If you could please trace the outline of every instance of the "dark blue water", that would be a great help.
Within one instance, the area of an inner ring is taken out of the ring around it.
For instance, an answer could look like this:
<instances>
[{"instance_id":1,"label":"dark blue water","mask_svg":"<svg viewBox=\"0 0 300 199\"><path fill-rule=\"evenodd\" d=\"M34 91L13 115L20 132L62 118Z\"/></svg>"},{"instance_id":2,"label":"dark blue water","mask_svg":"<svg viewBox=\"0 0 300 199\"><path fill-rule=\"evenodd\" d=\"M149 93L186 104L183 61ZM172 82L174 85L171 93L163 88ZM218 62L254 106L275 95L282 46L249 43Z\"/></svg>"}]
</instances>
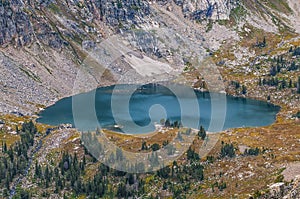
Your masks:
<instances>
[{"instance_id":1,"label":"dark blue water","mask_svg":"<svg viewBox=\"0 0 300 199\"><path fill-rule=\"evenodd\" d=\"M70 123L80 130L84 131L93 130L97 128L107 128L134 134L139 133L146 133L154 130L154 123L159 123L161 119L170 119L170 121L181 121L185 126L197 128L201 125L213 132L238 127L254 127L270 125L275 121L276 115L279 111L279 107L260 101L250 99L238 98L221 94L193 91L186 87L180 86L176 86L171 88L157 85L148 85L140 87L136 90L134 85L118 85L117 87L113 86L98 89L94 91L63 99L41 112L39 116L38 122L53 125L58 125L64 123ZM132 94L129 90L135 90Z\"/></svg>"}]
</instances>

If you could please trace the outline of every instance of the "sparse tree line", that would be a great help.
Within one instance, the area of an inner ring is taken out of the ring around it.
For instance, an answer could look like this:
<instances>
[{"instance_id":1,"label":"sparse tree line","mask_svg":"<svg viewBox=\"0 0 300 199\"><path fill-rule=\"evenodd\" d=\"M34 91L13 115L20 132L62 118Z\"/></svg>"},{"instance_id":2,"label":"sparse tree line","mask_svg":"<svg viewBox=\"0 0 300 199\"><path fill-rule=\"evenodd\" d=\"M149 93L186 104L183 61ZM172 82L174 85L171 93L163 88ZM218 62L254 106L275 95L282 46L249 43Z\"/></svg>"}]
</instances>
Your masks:
<instances>
[{"instance_id":1,"label":"sparse tree line","mask_svg":"<svg viewBox=\"0 0 300 199\"><path fill-rule=\"evenodd\" d=\"M170 165L167 166L161 165L161 169L155 172L149 172L145 174L133 174L112 169L101 163L96 163L96 158L95 160L85 147L83 155L74 154L72 155L66 152L63 152L57 163L50 162L47 166L43 166L36 161L31 168L33 181L37 186L41 197L50 197L50 193L56 193L65 198L72 196L77 196L84 195L90 198L97 198L110 197L125 198L137 196L146 196L150 186L156 186L156 182L162 182L162 189L172 194L173 197L178 198L185 197L181 194L188 192L192 187L192 183L204 180L204 167L201 162L199 155L194 147L190 147L186 153L187 159L185 164L180 164L175 161ZM0 163L1 169L0 168L1 183L6 189L6 196L8 195L9 185L13 177L23 172L27 165L29 148L34 145L34 137L37 132L36 126L31 122L24 124L19 132L21 136L21 140L14 145L8 148L5 142L2 146L3 155ZM235 147L231 144L222 143L222 147L220 153L219 158L231 158L235 157ZM148 157L155 166L159 166L156 150L168 146L168 141L164 141L162 146L156 143L152 144L150 148L153 152ZM28 190L19 189L15 198L31 198L36 193ZM207 137L205 129L201 126L198 132L198 139L205 140ZM244 155L258 155L262 151L256 148L245 151ZM213 185L221 191L227 187L226 182L223 182ZM124 158L121 150L115 153L113 158L116 160ZM89 165L98 165L93 175L89 174ZM89 133L85 139L93 139L94 134ZM208 156L207 160L212 162L216 159L212 156ZM154 193L147 198L154 198L158 196ZM149 147L144 142L140 148ZM140 165L137 163L136 167L145 167L145 165ZM152 178L150 182L146 180L147 176Z\"/></svg>"},{"instance_id":2,"label":"sparse tree line","mask_svg":"<svg viewBox=\"0 0 300 199\"><path fill-rule=\"evenodd\" d=\"M218 158L220 159L225 158L232 158L236 157L236 150L237 150L232 143L224 143L222 140L221 144L221 148L220 153ZM245 149L245 151L240 155L245 156L257 156L261 154L265 153L266 149L264 148L261 149L257 147L253 148L249 148ZM213 163L216 159L214 156L208 156L207 155L206 160L208 163Z\"/></svg>"},{"instance_id":3,"label":"sparse tree line","mask_svg":"<svg viewBox=\"0 0 300 199\"><path fill-rule=\"evenodd\" d=\"M166 119L165 121L165 119L161 119L160 123L165 127L169 128L170 127L177 128L181 128L182 126L181 122L176 120L177 121L172 122L170 119Z\"/></svg>"},{"instance_id":4,"label":"sparse tree line","mask_svg":"<svg viewBox=\"0 0 300 199\"><path fill-rule=\"evenodd\" d=\"M190 162L186 165L179 165L175 160L170 166L164 166L158 171L145 174L133 174L112 169L105 165L100 163L95 175L87 180L83 180L87 176L86 170L89 164L93 163L93 158L86 154L80 161L76 154L72 155L64 152L58 166L47 166L43 169L37 162L35 166L34 177L40 188L44 189L43 196L45 197L49 197L50 190L54 190L55 193L65 193L65 197L71 193L75 196L78 196L83 194L91 198L100 198L104 197L119 198L124 198L147 195L146 188L152 185L155 186L155 181L163 182L163 190L168 190L175 198L182 198L182 193L188 191L191 187L190 181L202 181L204 178L204 168L198 158L188 158ZM153 176L153 181L149 181L147 185L144 176ZM153 152L151 158L157 158L157 153ZM147 198L154 198L155 193Z\"/></svg>"},{"instance_id":5,"label":"sparse tree line","mask_svg":"<svg viewBox=\"0 0 300 199\"><path fill-rule=\"evenodd\" d=\"M300 65L295 62L296 61L289 61L285 60L283 55L276 57L274 57L272 61L272 66L270 68L270 74L271 76L275 76L279 73L280 73L285 70L286 71L295 71L299 69L300 67Z\"/></svg>"},{"instance_id":6,"label":"sparse tree line","mask_svg":"<svg viewBox=\"0 0 300 199\"><path fill-rule=\"evenodd\" d=\"M276 77L264 78L263 79L259 78L258 83L259 86L264 86L264 85L277 87L279 90L289 88L296 88L296 91L299 95L300 93L300 76L299 76L296 82L292 82L294 81L291 79L282 78L280 79Z\"/></svg>"},{"instance_id":7,"label":"sparse tree line","mask_svg":"<svg viewBox=\"0 0 300 199\"><path fill-rule=\"evenodd\" d=\"M11 187L12 182L19 176L23 175L27 171L30 159L28 155L29 150L34 144L34 138L37 133L37 129L31 120L30 122L24 122L20 131L17 127L16 131L20 136L20 141L18 141L14 144L8 147L6 142L2 142L2 151L0 159L0 184L3 188L2 193L3 193L3 197L7 197L9 195L9 191ZM27 195L27 194L22 192L22 195Z\"/></svg>"},{"instance_id":8,"label":"sparse tree line","mask_svg":"<svg viewBox=\"0 0 300 199\"><path fill-rule=\"evenodd\" d=\"M300 47L290 47L289 52L290 53L294 56L300 56Z\"/></svg>"},{"instance_id":9,"label":"sparse tree line","mask_svg":"<svg viewBox=\"0 0 300 199\"><path fill-rule=\"evenodd\" d=\"M280 90L285 89L296 89L296 93L300 94L300 77L299 75L298 79L294 80L290 78L284 78L286 77L279 78L276 76L280 73L284 73L286 71L298 71L300 68L299 60L298 62L294 60L290 61L288 61L285 57L285 55L281 55L273 58L268 60L271 61L271 66L269 71L269 77L262 77L258 78L258 82L257 80L259 86L270 86L275 87ZM244 84L243 86L239 81L232 81L231 80L230 85L236 92L236 94L243 94L243 95L247 94L247 88ZM300 47L291 47L288 52L289 55L296 56L298 57L300 54ZM265 37L262 42L257 42L256 46L259 47L264 47L266 46L266 42Z\"/></svg>"},{"instance_id":10,"label":"sparse tree line","mask_svg":"<svg viewBox=\"0 0 300 199\"><path fill-rule=\"evenodd\" d=\"M296 71L300 69L300 67L299 60L297 63L295 60L289 61L287 60L286 55L280 55L270 60L272 63L270 69L270 74L269 72L270 77L263 78L259 78L258 81L258 85L261 86L272 86L276 87L280 90L283 89L292 88L296 88L298 94L299 92L300 94L300 77L299 75L298 79L294 80L290 78L279 78L276 76L280 73L282 73L285 71ZM288 55L296 56L300 56L300 47L291 47L288 52Z\"/></svg>"},{"instance_id":11,"label":"sparse tree line","mask_svg":"<svg viewBox=\"0 0 300 199\"><path fill-rule=\"evenodd\" d=\"M289 78L281 77L283 78L278 78L277 74L283 74L286 72L299 71L300 67L299 57L300 55L300 47L290 47L290 48L287 53L280 55L268 60L271 64L270 68L269 69L269 77L260 77L258 80L258 85L261 86L270 86L275 87L280 90L285 89L291 89L296 88L296 91L299 95L300 91L300 76L296 80ZM232 84L238 90L240 86L238 82L233 81ZM265 39L261 42L257 42L258 46L263 46L266 41ZM288 57L293 57L291 58Z\"/></svg>"},{"instance_id":12,"label":"sparse tree line","mask_svg":"<svg viewBox=\"0 0 300 199\"><path fill-rule=\"evenodd\" d=\"M132 174L125 172L112 169L100 163L95 174L95 175L87 177L88 165L95 164L97 160L91 156L87 149L83 150L86 152L80 159L77 154L72 155L65 152L61 155L60 161L56 165L52 163L43 167L36 161L34 168L34 180L43 191L42 196L45 197L50 197L49 193L54 192L58 194L64 194L66 199L73 194L73 196L85 195L91 198L113 197L124 198L147 195L147 187L156 185L154 181L146 183L145 176L153 176L153 180L163 182L163 190L167 191L177 198L183 198L182 193L188 191L191 187L191 181L202 181L204 178L204 168L201 163L199 155L191 148L187 152L188 163L185 165L180 165L175 161L170 165L167 166L161 165L161 169L155 172L149 172L145 174ZM159 144L155 143L151 145L152 154L148 156L148 158L153 166L159 166L156 150L160 148ZM199 139L205 139L206 133L202 126L199 131ZM115 153L114 158L115 160L123 157L122 151L120 151ZM93 134L88 134L85 139L93 139ZM157 197L155 193L153 193L147 198L152 198ZM164 141L162 148L168 145L168 141ZM147 143L143 143L142 147L146 147Z\"/></svg>"}]
</instances>

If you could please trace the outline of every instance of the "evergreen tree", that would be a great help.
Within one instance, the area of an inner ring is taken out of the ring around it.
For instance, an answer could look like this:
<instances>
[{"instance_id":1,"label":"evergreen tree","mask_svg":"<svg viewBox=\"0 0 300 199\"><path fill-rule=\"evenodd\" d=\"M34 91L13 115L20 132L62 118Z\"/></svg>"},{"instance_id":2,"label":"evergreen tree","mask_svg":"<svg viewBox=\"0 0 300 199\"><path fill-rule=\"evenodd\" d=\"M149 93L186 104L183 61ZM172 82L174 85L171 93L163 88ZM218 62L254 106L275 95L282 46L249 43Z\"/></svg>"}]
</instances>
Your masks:
<instances>
[{"instance_id":1,"label":"evergreen tree","mask_svg":"<svg viewBox=\"0 0 300 199\"><path fill-rule=\"evenodd\" d=\"M292 79L291 80L290 78L288 87L291 88L292 88L293 84Z\"/></svg>"},{"instance_id":2,"label":"evergreen tree","mask_svg":"<svg viewBox=\"0 0 300 199\"><path fill-rule=\"evenodd\" d=\"M281 85L281 89L285 89L287 87L287 83L285 79L283 79Z\"/></svg>"},{"instance_id":3,"label":"evergreen tree","mask_svg":"<svg viewBox=\"0 0 300 199\"><path fill-rule=\"evenodd\" d=\"M40 166L36 160L35 165L35 176L36 178L40 178L41 173Z\"/></svg>"},{"instance_id":4,"label":"evergreen tree","mask_svg":"<svg viewBox=\"0 0 300 199\"><path fill-rule=\"evenodd\" d=\"M202 127L204 126L200 126L200 130L198 131L198 135L203 141L206 137L206 132L204 128Z\"/></svg>"},{"instance_id":5,"label":"evergreen tree","mask_svg":"<svg viewBox=\"0 0 300 199\"><path fill-rule=\"evenodd\" d=\"M193 164L192 167L192 173L193 171L192 176L196 179L202 181L204 178L204 167L199 163L195 163L197 164Z\"/></svg>"},{"instance_id":6,"label":"evergreen tree","mask_svg":"<svg viewBox=\"0 0 300 199\"><path fill-rule=\"evenodd\" d=\"M169 176L171 169L170 170L169 166L164 167L164 165L162 169L161 167L161 169L157 171L157 175L162 178L166 179L170 177Z\"/></svg>"},{"instance_id":7,"label":"evergreen tree","mask_svg":"<svg viewBox=\"0 0 300 199\"><path fill-rule=\"evenodd\" d=\"M224 157L231 157L229 158L235 157L235 150L233 144L223 144L221 150L221 155L222 159Z\"/></svg>"},{"instance_id":8,"label":"evergreen tree","mask_svg":"<svg viewBox=\"0 0 300 199\"><path fill-rule=\"evenodd\" d=\"M244 96L247 92L247 89L245 85L243 85L242 88L242 93Z\"/></svg>"},{"instance_id":9,"label":"evergreen tree","mask_svg":"<svg viewBox=\"0 0 300 199\"><path fill-rule=\"evenodd\" d=\"M261 152L259 148L255 147L257 148L253 148L247 149L245 150L244 155L256 156L260 154L260 152Z\"/></svg>"},{"instance_id":10,"label":"evergreen tree","mask_svg":"<svg viewBox=\"0 0 300 199\"><path fill-rule=\"evenodd\" d=\"M141 150L148 150L148 148L146 143L145 140L142 144Z\"/></svg>"},{"instance_id":11,"label":"evergreen tree","mask_svg":"<svg viewBox=\"0 0 300 199\"><path fill-rule=\"evenodd\" d=\"M195 152L190 146L187 152L187 156L188 160L199 160L200 158L198 154L196 153Z\"/></svg>"},{"instance_id":12,"label":"evergreen tree","mask_svg":"<svg viewBox=\"0 0 300 199\"><path fill-rule=\"evenodd\" d=\"M126 185L125 187L124 183L119 183L117 190L117 196L121 198L126 196Z\"/></svg>"},{"instance_id":13,"label":"evergreen tree","mask_svg":"<svg viewBox=\"0 0 300 199\"><path fill-rule=\"evenodd\" d=\"M170 127L171 125L171 123L169 119L168 118L165 122L165 127Z\"/></svg>"},{"instance_id":14,"label":"evergreen tree","mask_svg":"<svg viewBox=\"0 0 300 199\"><path fill-rule=\"evenodd\" d=\"M271 76L275 76L276 75L278 71L276 66L272 66L270 70L270 74Z\"/></svg>"},{"instance_id":15,"label":"evergreen tree","mask_svg":"<svg viewBox=\"0 0 300 199\"><path fill-rule=\"evenodd\" d=\"M7 145L5 141L2 148L3 148L3 151L4 153L7 152Z\"/></svg>"},{"instance_id":16,"label":"evergreen tree","mask_svg":"<svg viewBox=\"0 0 300 199\"><path fill-rule=\"evenodd\" d=\"M156 143L155 143L152 145L151 146L152 151L158 151L160 149L160 145Z\"/></svg>"},{"instance_id":17,"label":"evergreen tree","mask_svg":"<svg viewBox=\"0 0 300 199\"><path fill-rule=\"evenodd\" d=\"M300 55L300 47L296 47L298 48L294 49L293 54L293 56L297 56Z\"/></svg>"},{"instance_id":18,"label":"evergreen tree","mask_svg":"<svg viewBox=\"0 0 300 199\"><path fill-rule=\"evenodd\" d=\"M262 86L262 80L263 79L259 78L258 83L259 86Z\"/></svg>"},{"instance_id":19,"label":"evergreen tree","mask_svg":"<svg viewBox=\"0 0 300 199\"><path fill-rule=\"evenodd\" d=\"M267 43L266 41L266 37L264 36L263 40L262 44L263 42L263 47L266 47Z\"/></svg>"},{"instance_id":20,"label":"evergreen tree","mask_svg":"<svg viewBox=\"0 0 300 199\"><path fill-rule=\"evenodd\" d=\"M129 185L135 184L134 183L134 178L133 174L129 174L128 179L128 181Z\"/></svg>"}]
</instances>

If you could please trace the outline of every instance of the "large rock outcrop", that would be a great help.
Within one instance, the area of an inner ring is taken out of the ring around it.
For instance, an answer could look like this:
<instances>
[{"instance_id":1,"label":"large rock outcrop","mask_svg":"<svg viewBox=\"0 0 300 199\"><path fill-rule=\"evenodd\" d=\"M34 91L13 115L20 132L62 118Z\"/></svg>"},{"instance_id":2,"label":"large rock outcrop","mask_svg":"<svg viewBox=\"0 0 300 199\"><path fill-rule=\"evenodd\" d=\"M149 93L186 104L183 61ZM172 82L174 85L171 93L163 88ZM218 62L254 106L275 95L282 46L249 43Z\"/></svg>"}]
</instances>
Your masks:
<instances>
[{"instance_id":1,"label":"large rock outcrop","mask_svg":"<svg viewBox=\"0 0 300 199\"><path fill-rule=\"evenodd\" d=\"M237 6L239 2L239 0L202 0L198 1L182 0L173 0L176 4L181 6L182 8L183 13L188 17L194 20L200 20L200 21L205 19L220 20L225 20L229 19L230 14L231 10Z\"/></svg>"},{"instance_id":2,"label":"large rock outcrop","mask_svg":"<svg viewBox=\"0 0 300 199\"><path fill-rule=\"evenodd\" d=\"M265 199L298 199L300 196L300 176L296 176L292 182L290 183L284 183L282 182L274 184L269 187L269 192L258 198Z\"/></svg>"}]
</instances>

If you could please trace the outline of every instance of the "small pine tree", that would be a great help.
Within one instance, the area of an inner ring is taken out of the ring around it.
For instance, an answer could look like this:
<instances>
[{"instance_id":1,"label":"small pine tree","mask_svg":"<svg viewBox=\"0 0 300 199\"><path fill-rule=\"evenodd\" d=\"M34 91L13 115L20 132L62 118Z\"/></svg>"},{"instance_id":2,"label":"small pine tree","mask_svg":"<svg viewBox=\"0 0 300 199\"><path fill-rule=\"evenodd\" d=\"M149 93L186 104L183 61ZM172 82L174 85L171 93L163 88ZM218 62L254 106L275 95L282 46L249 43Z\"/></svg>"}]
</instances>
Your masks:
<instances>
[{"instance_id":1,"label":"small pine tree","mask_svg":"<svg viewBox=\"0 0 300 199\"><path fill-rule=\"evenodd\" d=\"M266 38L264 35L263 42L263 47L265 47L267 45Z\"/></svg>"},{"instance_id":2,"label":"small pine tree","mask_svg":"<svg viewBox=\"0 0 300 199\"><path fill-rule=\"evenodd\" d=\"M284 79L283 79L281 84L281 88L284 89L286 88L287 84L286 80Z\"/></svg>"},{"instance_id":3,"label":"small pine tree","mask_svg":"<svg viewBox=\"0 0 300 199\"><path fill-rule=\"evenodd\" d=\"M165 127L170 127L171 125L171 123L169 119L168 118L165 122Z\"/></svg>"},{"instance_id":4,"label":"small pine tree","mask_svg":"<svg viewBox=\"0 0 300 199\"><path fill-rule=\"evenodd\" d=\"M148 150L148 148L146 143L145 140L142 144L141 150Z\"/></svg>"},{"instance_id":5,"label":"small pine tree","mask_svg":"<svg viewBox=\"0 0 300 199\"><path fill-rule=\"evenodd\" d=\"M271 76L275 76L276 75L278 71L276 66L272 66L270 70L270 74Z\"/></svg>"},{"instance_id":6,"label":"small pine tree","mask_svg":"<svg viewBox=\"0 0 300 199\"><path fill-rule=\"evenodd\" d=\"M6 142L4 142L3 147L3 152L7 152L7 146Z\"/></svg>"},{"instance_id":7,"label":"small pine tree","mask_svg":"<svg viewBox=\"0 0 300 199\"><path fill-rule=\"evenodd\" d=\"M293 84L292 79L291 80L290 78L288 87L291 88L292 88Z\"/></svg>"},{"instance_id":8,"label":"small pine tree","mask_svg":"<svg viewBox=\"0 0 300 199\"><path fill-rule=\"evenodd\" d=\"M200 126L200 131L199 129L198 133L199 139L200 137L203 141L206 137L206 132L203 127L204 126Z\"/></svg>"},{"instance_id":9,"label":"small pine tree","mask_svg":"<svg viewBox=\"0 0 300 199\"><path fill-rule=\"evenodd\" d=\"M152 151L156 151L160 149L160 145L156 143L155 143L152 145L151 146Z\"/></svg>"},{"instance_id":10,"label":"small pine tree","mask_svg":"<svg viewBox=\"0 0 300 199\"><path fill-rule=\"evenodd\" d=\"M190 146L187 152L187 156L188 160L199 160L200 158L198 154L196 153L195 152Z\"/></svg>"},{"instance_id":11,"label":"small pine tree","mask_svg":"<svg viewBox=\"0 0 300 199\"><path fill-rule=\"evenodd\" d=\"M262 86L262 80L263 79L259 78L258 83L259 86Z\"/></svg>"},{"instance_id":12,"label":"small pine tree","mask_svg":"<svg viewBox=\"0 0 300 199\"><path fill-rule=\"evenodd\" d=\"M244 96L247 92L247 89L245 85L243 85L242 88L242 93Z\"/></svg>"}]
</instances>

